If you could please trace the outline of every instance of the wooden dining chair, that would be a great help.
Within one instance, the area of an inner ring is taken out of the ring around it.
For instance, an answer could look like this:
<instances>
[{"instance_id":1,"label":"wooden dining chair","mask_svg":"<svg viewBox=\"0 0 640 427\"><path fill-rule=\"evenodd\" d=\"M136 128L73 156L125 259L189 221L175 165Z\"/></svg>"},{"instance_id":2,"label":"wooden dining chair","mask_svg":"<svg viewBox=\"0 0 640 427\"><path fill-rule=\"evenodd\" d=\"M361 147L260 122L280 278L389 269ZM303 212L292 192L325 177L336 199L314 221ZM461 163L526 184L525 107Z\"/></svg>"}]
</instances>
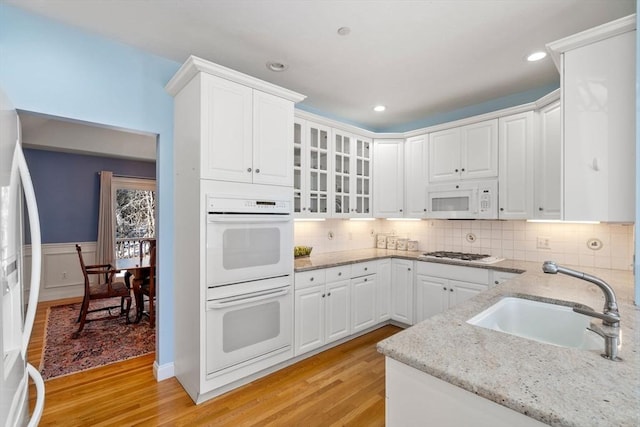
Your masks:
<instances>
[{"instance_id":1,"label":"wooden dining chair","mask_svg":"<svg viewBox=\"0 0 640 427\"><path fill-rule=\"evenodd\" d=\"M126 317L126 322L129 323L129 313L131 306L131 297L130 292L123 282L115 282L113 281L116 270L109 264L86 265L83 259L81 246L76 243L76 248L78 255L84 278L84 296L78 320L80 323L78 330L73 334L73 338L78 338L81 331L83 330L85 323L96 320L104 320L120 316L124 314ZM116 306L105 307L90 309L90 301L112 298L115 297L121 297L120 304ZM87 315L90 313L104 310L109 310L109 316L93 319L87 319ZM111 310L120 308L120 314L116 316L111 316ZM94 281L99 282L91 284L91 277L95 277Z\"/></svg>"},{"instance_id":2,"label":"wooden dining chair","mask_svg":"<svg viewBox=\"0 0 640 427\"><path fill-rule=\"evenodd\" d=\"M143 315L147 315L149 317L150 327L155 328L155 308L156 286L156 245L154 239L151 243L149 252L150 256L150 267L147 269L144 277L133 279L133 287L136 298L136 311L137 309L136 323L141 320ZM148 312L144 312L144 298L146 295L149 307Z\"/></svg>"}]
</instances>

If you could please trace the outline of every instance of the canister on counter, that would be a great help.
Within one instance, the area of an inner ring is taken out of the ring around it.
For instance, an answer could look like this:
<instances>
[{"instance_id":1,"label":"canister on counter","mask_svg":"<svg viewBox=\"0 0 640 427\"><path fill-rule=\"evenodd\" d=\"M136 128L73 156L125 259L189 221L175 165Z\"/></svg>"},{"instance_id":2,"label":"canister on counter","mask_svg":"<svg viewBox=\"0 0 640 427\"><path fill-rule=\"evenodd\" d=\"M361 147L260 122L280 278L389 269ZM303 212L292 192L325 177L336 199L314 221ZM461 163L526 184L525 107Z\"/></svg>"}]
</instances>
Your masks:
<instances>
[{"instance_id":1,"label":"canister on counter","mask_svg":"<svg viewBox=\"0 0 640 427\"><path fill-rule=\"evenodd\" d=\"M389 249L393 249L393 250L397 249L397 236L387 236L387 243L386 248Z\"/></svg>"},{"instance_id":2,"label":"canister on counter","mask_svg":"<svg viewBox=\"0 0 640 427\"><path fill-rule=\"evenodd\" d=\"M406 238L398 238L397 241L397 250L406 251L408 246L408 239Z\"/></svg>"},{"instance_id":3,"label":"canister on counter","mask_svg":"<svg viewBox=\"0 0 640 427\"><path fill-rule=\"evenodd\" d=\"M376 243L377 241L376 247L379 249L386 249L387 245L387 235L385 234L379 234L378 233Z\"/></svg>"},{"instance_id":4,"label":"canister on counter","mask_svg":"<svg viewBox=\"0 0 640 427\"><path fill-rule=\"evenodd\" d=\"M418 251L418 241L416 240L408 240L407 245L407 250L410 251Z\"/></svg>"}]
</instances>

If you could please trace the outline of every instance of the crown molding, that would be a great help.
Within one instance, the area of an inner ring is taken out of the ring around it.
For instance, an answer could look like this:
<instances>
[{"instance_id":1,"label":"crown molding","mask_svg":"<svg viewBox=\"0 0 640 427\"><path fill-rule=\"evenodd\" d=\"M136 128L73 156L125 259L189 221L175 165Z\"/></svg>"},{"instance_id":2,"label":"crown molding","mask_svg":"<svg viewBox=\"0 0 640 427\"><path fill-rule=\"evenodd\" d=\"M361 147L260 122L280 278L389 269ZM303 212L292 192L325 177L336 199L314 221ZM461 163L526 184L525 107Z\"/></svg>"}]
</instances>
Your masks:
<instances>
[{"instance_id":1,"label":"crown molding","mask_svg":"<svg viewBox=\"0 0 640 427\"><path fill-rule=\"evenodd\" d=\"M304 100L306 96L270 83L220 65L211 62L195 56L191 55L180 68L165 86L165 90L170 94L174 96L188 84L198 73L202 72L244 85L294 102L295 103Z\"/></svg>"},{"instance_id":2,"label":"crown molding","mask_svg":"<svg viewBox=\"0 0 640 427\"><path fill-rule=\"evenodd\" d=\"M628 16L621 18L584 31L575 34L547 44L546 47L550 54L558 70L561 70L561 55L565 52L621 34L631 31L636 30L636 13Z\"/></svg>"}]
</instances>

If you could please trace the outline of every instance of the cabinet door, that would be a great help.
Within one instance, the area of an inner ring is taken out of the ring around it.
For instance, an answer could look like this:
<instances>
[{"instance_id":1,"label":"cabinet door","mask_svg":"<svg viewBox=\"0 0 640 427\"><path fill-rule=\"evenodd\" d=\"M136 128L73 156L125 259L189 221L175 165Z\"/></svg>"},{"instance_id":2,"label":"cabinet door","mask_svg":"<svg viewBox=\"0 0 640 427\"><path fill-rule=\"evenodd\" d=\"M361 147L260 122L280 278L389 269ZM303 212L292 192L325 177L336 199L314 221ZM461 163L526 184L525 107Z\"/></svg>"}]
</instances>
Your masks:
<instances>
[{"instance_id":1,"label":"cabinet door","mask_svg":"<svg viewBox=\"0 0 640 427\"><path fill-rule=\"evenodd\" d=\"M340 282L329 283L326 285L325 306L325 325L326 337L325 344L350 335L351 331L350 312L351 312L350 301L350 283L348 279Z\"/></svg>"},{"instance_id":2,"label":"cabinet door","mask_svg":"<svg viewBox=\"0 0 640 427\"><path fill-rule=\"evenodd\" d=\"M307 167L306 152L306 144L303 143L303 137L305 125L305 121L294 117L293 148L293 195L293 213L297 216L303 212L304 203L306 196L304 193L307 187L305 180Z\"/></svg>"},{"instance_id":3,"label":"cabinet door","mask_svg":"<svg viewBox=\"0 0 640 427\"><path fill-rule=\"evenodd\" d=\"M351 280L351 304L352 326L352 332L355 333L371 327L377 323L376 316L376 300L375 296L376 292L375 275L370 275L357 278Z\"/></svg>"},{"instance_id":4,"label":"cabinet door","mask_svg":"<svg viewBox=\"0 0 640 427\"><path fill-rule=\"evenodd\" d=\"M533 112L526 112L505 117L499 119L499 157L500 161L499 176L499 219L525 219L532 218L533 212Z\"/></svg>"},{"instance_id":5,"label":"cabinet door","mask_svg":"<svg viewBox=\"0 0 640 427\"><path fill-rule=\"evenodd\" d=\"M322 346L324 343L324 326L325 320L324 311L325 293L324 286L318 286L295 291L295 354L298 355Z\"/></svg>"},{"instance_id":6,"label":"cabinet door","mask_svg":"<svg viewBox=\"0 0 640 427\"><path fill-rule=\"evenodd\" d=\"M562 185L561 168L562 155L561 136L561 109L560 100L541 109L538 114L539 134L537 147L534 158L534 195L533 216L537 219L561 219L561 189Z\"/></svg>"},{"instance_id":7,"label":"cabinet door","mask_svg":"<svg viewBox=\"0 0 640 427\"><path fill-rule=\"evenodd\" d=\"M460 180L460 132L459 127L436 132L429 134L429 183L445 181Z\"/></svg>"},{"instance_id":8,"label":"cabinet door","mask_svg":"<svg viewBox=\"0 0 640 427\"><path fill-rule=\"evenodd\" d=\"M494 119L461 127L460 132L461 150L460 171L462 179L473 179L493 177L498 177L498 126L497 119Z\"/></svg>"},{"instance_id":9,"label":"cabinet door","mask_svg":"<svg viewBox=\"0 0 640 427\"><path fill-rule=\"evenodd\" d=\"M374 217L386 218L403 217L404 193L403 189L404 179L404 152L403 154L404 142L401 140L376 140L374 143L374 177L373 181L374 189L374 196L373 200L374 208Z\"/></svg>"},{"instance_id":10,"label":"cabinet door","mask_svg":"<svg viewBox=\"0 0 640 427\"><path fill-rule=\"evenodd\" d=\"M354 162L352 169L352 206L351 217L372 217L372 188L371 184L372 162L372 143L370 140L355 136L352 142L354 154L352 158Z\"/></svg>"},{"instance_id":11,"label":"cabinet door","mask_svg":"<svg viewBox=\"0 0 640 427\"><path fill-rule=\"evenodd\" d=\"M351 192L352 188L351 179L351 174L352 166L351 161L352 155L351 136L334 129L333 148L333 190L332 217L348 217L352 209L351 203Z\"/></svg>"},{"instance_id":12,"label":"cabinet door","mask_svg":"<svg viewBox=\"0 0 640 427\"><path fill-rule=\"evenodd\" d=\"M413 269L413 261L394 259L392 261L392 288L391 293L392 319L409 325L413 325L413 278L414 274Z\"/></svg>"},{"instance_id":13,"label":"cabinet door","mask_svg":"<svg viewBox=\"0 0 640 427\"><path fill-rule=\"evenodd\" d=\"M202 117L201 178L241 182L252 182L252 141L253 137L252 104L252 89L202 72ZM286 170L291 170L291 161L286 164Z\"/></svg>"},{"instance_id":14,"label":"cabinet door","mask_svg":"<svg viewBox=\"0 0 640 427\"><path fill-rule=\"evenodd\" d=\"M392 259L385 259L380 261L379 261L376 273L376 287L377 315L377 321L382 322L391 318L391 298L392 276Z\"/></svg>"},{"instance_id":15,"label":"cabinet door","mask_svg":"<svg viewBox=\"0 0 640 427\"><path fill-rule=\"evenodd\" d=\"M418 275L416 279L416 304L415 323L418 323L434 315L442 312L446 310L448 306L448 280L446 279L421 275Z\"/></svg>"},{"instance_id":16,"label":"cabinet door","mask_svg":"<svg viewBox=\"0 0 640 427\"><path fill-rule=\"evenodd\" d=\"M288 186L293 186L293 148L290 143L293 138L293 127L294 107L292 102L276 96L259 91L253 90L253 183ZM234 144L230 140L229 144Z\"/></svg>"},{"instance_id":17,"label":"cabinet door","mask_svg":"<svg viewBox=\"0 0 640 427\"><path fill-rule=\"evenodd\" d=\"M449 280L448 292L449 296L448 301L448 309L462 303L473 297L483 291L488 289L488 285L482 285L474 283L465 282L453 280Z\"/></svg>"},{"instance_id":18,"label":"cabinet door","mask_svg":"<svg viewBox=\"0 0 640 427\"><path fill-rule=\"evenodd\" d=\"M635 78L635 48L636 32L632 31L604 39L591 44L567 51L563 55L564 76L562 80L564 133L564 219L573 221L586 220L622 222L633 222L635 218Z\"/></svg>"},{"instance_id":19,"label":"cabinet door","mask_svg":"<svg viewBox=\"0 0 640 427\"><path fill-rule=\"evenodd\" d=\"M427 209L426 194L426 185L429 177L428 172L427 149L427 135L422 135L407 139L404 146L405 162L405 198L404 202L405 208L405 217L421 218L426 216ZM374 187L378 184L374 180Z\"/></svg>"},{"instance_id":20,"label":"cabinet door","mask_svg":"<svg viewBox=\"0 0 640 427\"><path fill-rule=\"evenodd\" d=\"M329 139L331 132L330 128L319 125L311 122L307 122L306 132L308 144L308 165L306 182L308 183L307 194L307 216L322 217L328 216L329 191L329 162L330 158L329 149Z\"/></svg>"}]
</instances>

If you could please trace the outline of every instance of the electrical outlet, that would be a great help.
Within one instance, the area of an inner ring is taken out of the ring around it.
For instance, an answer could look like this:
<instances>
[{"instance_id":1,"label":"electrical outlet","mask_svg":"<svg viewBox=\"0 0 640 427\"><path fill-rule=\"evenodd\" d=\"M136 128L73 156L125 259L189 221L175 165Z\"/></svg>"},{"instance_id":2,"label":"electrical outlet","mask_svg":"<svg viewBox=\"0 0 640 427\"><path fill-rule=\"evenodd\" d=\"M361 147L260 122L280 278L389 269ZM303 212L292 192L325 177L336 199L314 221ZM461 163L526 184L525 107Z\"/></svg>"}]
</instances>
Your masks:
<instances>
[{"instance_id":1,"label":"electrical outlet","mask_svg":"<svg viewBox=\"0 0 640 427\"><path fill-rule=\"evenodd\" d=\"M546 237L537 237L537 248L540 249L550 249L550 238Z\"/></svg>"}]
</instances>

